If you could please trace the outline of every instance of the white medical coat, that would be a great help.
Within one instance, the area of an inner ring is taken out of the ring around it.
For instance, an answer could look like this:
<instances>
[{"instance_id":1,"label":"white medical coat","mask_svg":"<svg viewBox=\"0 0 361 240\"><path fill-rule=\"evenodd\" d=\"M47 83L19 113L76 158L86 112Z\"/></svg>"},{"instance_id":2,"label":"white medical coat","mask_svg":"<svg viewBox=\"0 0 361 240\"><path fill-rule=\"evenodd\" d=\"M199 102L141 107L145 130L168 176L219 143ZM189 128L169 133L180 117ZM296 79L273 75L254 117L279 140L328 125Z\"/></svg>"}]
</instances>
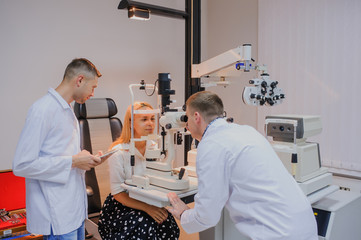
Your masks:
<instances>
[{"instance_id":1,"label":"white medical coat","mask_svg":"<svg viewBox=\"0 0 361 240\"><path fill-rule=\"evenodd\" d=\"M217 119L207 129L198 146L196 164L198 179L198 192L195 197L195 207L182 213L181 224L185 231L189 233L202 231L216 225L220 219L222 210L224 206L229 210L230 216L236 227L240 232L254 240L317 240L317 225L309 202L292 177L287 171L267 140L252 127L228 123L223 119Z\"/></svg>"},{"instance_id":2,"label":"white medical coat","mask_svg":"<svg viewBox=\"0 0 361 240\"><path fill-rule=\"evenodd\" d=\"M13 171L15 175L25 177L26 179L26 194L27 228L29 232L38 234L49 235L52 226L53 234L58 235L68 233L80 227L87 216L87 199L85 187L84 175L85 171L77 168L72 168L72 156L80 152L80 138L78 121L70 105L53 89L49 89L48 94L43 97L34 103L29 110L23 130L18 143L13 163Z\"/></svg>"}]
</instances>

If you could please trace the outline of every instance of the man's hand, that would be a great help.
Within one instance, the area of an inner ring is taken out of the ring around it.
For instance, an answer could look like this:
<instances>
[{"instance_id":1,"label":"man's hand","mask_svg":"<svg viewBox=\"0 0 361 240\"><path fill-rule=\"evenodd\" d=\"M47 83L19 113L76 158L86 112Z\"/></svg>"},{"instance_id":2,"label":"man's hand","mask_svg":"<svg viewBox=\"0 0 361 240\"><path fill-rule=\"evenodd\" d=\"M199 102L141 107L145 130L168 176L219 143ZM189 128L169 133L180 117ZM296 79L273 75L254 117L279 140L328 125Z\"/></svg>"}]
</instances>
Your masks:
<instances>
[{"instance_id":1,"label":"man's hand","mask_svg":"<svg viewBox=\"0 0 361 240\"><path fill-rule=\"evenodd\" d=\"M89 170L92 168L93 168L101 163L101 159L99 157L92 155L87 151L86 150L82 150L81 152L77 154L72 156L72 167L80 168L81 169L85 170Z\"/></svg>"},{"instance_id":2,"label":"man's hand","mask_svg":"<svg viewBox=\"0 0 361 240\"><path fill-rule=\"evenodd\" d=\"M103 153L102 151L98 151L98 154L95 156L99 156L101 160L101 164L102 163L105 161L114 154L117 150L111 150L105 153L104 154L106 156L103 156Z\"/></svg>"},{"instance_id":3,"label":"man's hand","mask_svg":"<svg viewBox=\"0 0 361 240\"><path fill-rule=\"evenodd\" d=\"M179 220L181 216L182 213L186 210L190 209L177 195L176 193L172 192L171 192L167 194L169 200L172 206L173 207L169 207L168 210L175 218Z\"/></svg>"}]
</instances>

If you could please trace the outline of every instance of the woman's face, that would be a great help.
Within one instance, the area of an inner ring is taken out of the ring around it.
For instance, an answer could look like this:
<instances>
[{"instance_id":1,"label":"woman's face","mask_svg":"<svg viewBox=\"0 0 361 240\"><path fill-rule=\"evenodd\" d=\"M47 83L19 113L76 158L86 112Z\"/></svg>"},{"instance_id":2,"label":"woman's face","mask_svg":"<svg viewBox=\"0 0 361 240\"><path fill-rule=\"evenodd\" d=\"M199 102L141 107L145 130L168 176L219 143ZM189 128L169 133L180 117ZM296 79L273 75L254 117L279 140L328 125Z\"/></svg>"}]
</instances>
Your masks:
<instances>
[{"instance_id":1,"label":"woman's face","mask_svg":"<svg viewBox=\"0 0 361 240\"><path fill-rule=\"evenodd\" d=\"M153 114L135 114L134 117L134 136L135 138L139 138L142 136L146 136L153 133L155 126L155 115ZM140 110L151 110L151 109L147 107L142 107L144 108L140 108Z\"/></svg>"}]
</instances>

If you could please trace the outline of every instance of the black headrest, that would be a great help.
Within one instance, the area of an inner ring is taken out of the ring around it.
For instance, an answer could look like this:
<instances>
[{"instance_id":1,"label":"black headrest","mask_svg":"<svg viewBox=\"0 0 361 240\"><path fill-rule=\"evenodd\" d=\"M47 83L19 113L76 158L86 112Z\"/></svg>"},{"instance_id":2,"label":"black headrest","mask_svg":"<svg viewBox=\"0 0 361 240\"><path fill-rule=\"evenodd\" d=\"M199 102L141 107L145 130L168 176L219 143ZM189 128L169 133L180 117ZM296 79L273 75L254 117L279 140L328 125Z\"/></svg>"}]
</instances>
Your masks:
<instances>
[{"instance_id":1,"label":"black headrest","mask_svg":"<svg viewBox=\"0 0 361 240\"><path fill-rule=\"evenodd\" d=\"M77 118L80 119L103 118L108 118L113 116L117 114L117 108L115 103L113 99L109 98L92 98L88 100L83 104L74 103L74 111Z\"/></svg>"}]
</instances>

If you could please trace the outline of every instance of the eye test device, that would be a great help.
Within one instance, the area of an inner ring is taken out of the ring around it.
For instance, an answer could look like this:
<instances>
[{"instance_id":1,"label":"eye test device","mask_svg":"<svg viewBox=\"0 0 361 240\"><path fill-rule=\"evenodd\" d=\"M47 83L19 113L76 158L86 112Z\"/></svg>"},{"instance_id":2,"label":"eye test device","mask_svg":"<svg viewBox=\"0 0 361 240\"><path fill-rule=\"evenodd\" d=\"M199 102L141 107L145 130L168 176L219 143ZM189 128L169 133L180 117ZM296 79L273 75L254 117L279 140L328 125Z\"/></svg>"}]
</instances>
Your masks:
<instances>
[{"instance_id":1,"label":"eye test device","mask_svg":"<svg viewBox=\"0 0 361 240\"><path fill-rule=\"evenodd\" d=\"M329 170L321 165L320 148L318 143L307 142L307 138L320 134L322 130L321 118L317 116L293 115L275 115L266 117L265 126L266 135L272 138L271 144L286 168L296 181L301 189L306 195L312 206L316 220L318 229L318 235L320 240L357 239L361 236L361 228L358 226L361 221L361 193L339 190L339 186L332 185L332 174L327 171Z\"/></svg>"},{"instance_id":2,"label":"eye test device","mask_svg":"<svg viewBox=\"0 0 361 240\"><path fill-rule=\"evenodd\" d=\"M307 138L320 134L322 130L322 124L320 116L292 115L274 115L272 116L267 116L265 122L265 131L267 136L272 138L271 144L285 167L298 183L303 192L313 200L311 201L317 201L325 195L319 193L319 190L325 190L325 194L336 190L338 186L331 186L332 182L332 174L328 173L328 169L321 166L320 147L318 143L308 142ZM316 193L318 193L313 197L312 193Z\"/></svg>"},{"instance_id":3,"label":"eye test device","mask_svg":"<svg viewBox=\"0 0 361 240\"><path fill-rule=\"evenodd\" d=\"M170 96L175 94L175 90L170 89L170 73L158 73L158 86L155 84L147 84L143 81L139 84L133 84L129 85L132 101L134 104L134 89L153 91L151 95L147 94L147 96L152 96L154 92L158 91L157 103L157 107L153 109L143 110L141 109L135 110L132 104L131 133L130 147L129 151L131 156L130 163L132 167L132 175L131 179L127 179L122 185L129 193L130 197L158 207L163 207L170 204L167 195L168 192L175 192L184 201L189 202L193 201L193 197L197 192L197 179L189 176L187 171L184 167L178 168L173 168L173 164L176 159L176 145L182 144L182 136L186 134L185 126L188 118L182 108L171 108L170 104L176 102L170 99ZM133 116L137 114L154 114L155 118L155 129L153 133L139 138L135 138L134 133L134 121ZM146 163L146 171L144 175L138 175L134 173L135 159L135 142L140 141L158 142L150 147L147 146L145 153Z\"/></svg>"}]
</instances>

